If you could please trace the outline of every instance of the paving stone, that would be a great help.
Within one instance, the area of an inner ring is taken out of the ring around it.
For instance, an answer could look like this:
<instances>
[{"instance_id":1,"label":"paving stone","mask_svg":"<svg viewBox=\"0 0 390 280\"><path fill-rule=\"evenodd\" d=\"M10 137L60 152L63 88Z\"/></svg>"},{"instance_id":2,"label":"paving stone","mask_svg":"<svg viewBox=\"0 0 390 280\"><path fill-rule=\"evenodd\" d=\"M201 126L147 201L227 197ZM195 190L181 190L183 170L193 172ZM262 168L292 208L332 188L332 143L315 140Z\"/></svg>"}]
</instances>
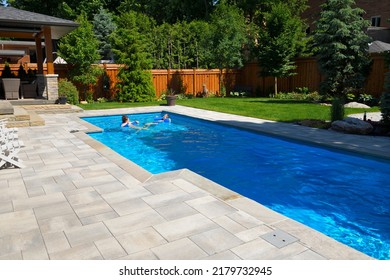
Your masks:
<instances>
[{"instance_id":1,"label":"paving stone","mask_svg":"<svg viewBox=\"0 0 390 280\"><path fill-rule=\"evenodd\" d=\"M250 242L247 242L243 244L231 249L232 252L242 259L248 260L267 259L268 259L267 254L269 252L275 249L277 247L275 247L269 243L262 239L258 238Z\"/></svg>"},{"instance_id":2,"label":"paving stone","mask_svg":"<svg viewBox=\"0 0 390 280\"><path fill-rule=\"evenodd\" d=\"M179 190L179 188L175 185L170 182L163 181L161 182L154 183L150 185L146 185L145 188L151 192L153 194L160 194L175 191Z\"/></svg>"},{"instance_id":3,"label":"paving stone","mask_svg":"<svg viewBox=\"0 0 390 280\"><path fill-rule=\"evenodd\" d=\"M102 223L98 223L94 224L88 225L67 230L65 230L65 235L66 235L69 242L72 247L106 238L112 237L111 233L108 230L106 226Z\"/></svg>"},{"instance_id":4,"label":"paving stone","mask_svg":"<svg viewBox=\"0 0 390 280\"><path fill-rule=\"evenodd\" d=\"M14 186L0 189L0 203L6 202L8 201L20 199L24 199L28 198L28 194L24 185L22 186Z\"/></svg>"},{"instance_id":5,"label":"paving stone","mask_svg":"<svg viewBox=\"0 0 390 280\"><path fill-rule=\"evenodd\" d=\"M243 211L238 211L227 215L227 216L238 223L245 227L249 229L250 228L256 227L260 225L265 224L263 222L250 215Z\"/></svg>"},{"instance_id":6,"label":"paving stone","mask_svg":"<svg viewBox=\"0 0 390 280\"><path fill-rule=\"evenodd\" d=\"M169 241L173 241L176 240L203 232L209 230L214 229L218 227L218 225L214 223L209 219L200 214L194 214L196 215L189 216L171 221L170 221L153 226L161 235Z\"/></svg>"},{"instance_id":7,"label":"paving stone","mask_svg":"<svg viewBox=\"0 0 390 280\"><path fill-rule=\"evenodd\" d=\"M109 213L113 211L113 210L103 199L99 199L99 200L86 204L84 204L73 206L73 208L75 212L80 219L92 216L101 215L99 214Z\"/></svg>"},{"instance_id":8,"label":"paving stone","mask_svg":"<svg viewBox=\"0 0 390 280\"><path fill-rule=\"evenodd\" d=\"M62 181L57 179L60 177L56 177L53 179L57 182L55 183L42 185L43 191L44 189L45 194L49 194L59 192L64 192L76 189L76 188L73 183L70 180L66 181Z\"/></svg>"},{"instance_id":9,"label":"paving stone","mask_svg":"<svg viewBox=\"0 0 390 280\"><path fill-rule=\"evenodd\" d=\"M55 232L44 234L43 233L43 238L48 252L49 254L65 250L70 248L70 245L63 231L59 232Z\"/></svg>"},{"instance_id":10,"label":"paving stone","mask_svg":"<svg viewBox=\"0 0 390 280\"><path fill-rule=\"evenodd\" d=\"M50 218L58 216L61 216L74 213L74 212L72 208L66 200L65 202L61 202L56 204L39 207L36 207L34 210L35 215L38 220Z\"/></svg>"},{"instance_id":11,"label":"paving stone","mask_svg":"<svg viewBox=\"0 0 390 280\"><path fill-rule=\"evenodd\" d=\"M220 216L213 219L212 220L219 225L231 233L235 234L243 231L247 230L245 227L228 217L226 216Z\"/></svg>"},{"instance_id":12,"label":"paving stone","mask_svg":"<svg viewBox=\"0 0 390 280\"><path fill-rule=\"evenodd\" d=\"M122 260L158 260L157 256L150 250L144 250L146 251L138 252L133 254L127 255L119 259Z\"/></svg>"},{"instance_id":13,"label":"paving stone","mask_svg":"<svg viewBox=\"0 0 390 280\"><path fill-rule=\"evenodd\" d=\"M286 220L286 217L250 199L242 197L243 198L239 198L229 201L229 204L236 208L246 212L247 213L264 223L271 224L280 221Z\"/></svg>"},{"instance_id":14,"label":"paving stone","mask_svg":"<svg viewBox=\"0 0 390 280\"><path fill-rule=\"evenodd\" d=\"M87 243L89 244L85 244L70 248L62 251L49 254L50 259L55 260L98 260L103 259L103 258L99 251L93 243Z\"/></svg>"},{"instance_id":15,"label":"paving stone","mask_svg":"<svg viewBox=\"0 0 390 280\"><path fill-rule=\"evenodd\" d=\"M125 189L127 190L120 191L104 194L102 194L102 196L108 203L112 204L119 203L136 198L147 196L151 194L149 191L144 188L139 186L135 186L130 189Z\"/></svg>"},{"instance_id":16,"label":"paving stone","mask_svg":"<svg viewBox=\"0 0 390 280\"><path fill-rule=\"evenodd\" d=\"M18 252L22 252L22 257L30 259L47 259L47 255L43 240L39 229L35 229L28 231L14 234L1 237L0 240L0 255L4 255L13 254ZM30 251L29 257L23 256L24 251L26 254ZM31 253L32 252L36 252L37 256L34 258Z\"/></svg>"},{"instance_id":17,"label":"paving stone","mask_svg":"<svg viewBox=\"0 0 390 280\"><path fill-rule=\"evenodd\" d=\"M297 255L292 256L291 259L292 260L326 260L326 258L315 252L309 249L308 249Z\"/></svg>"},{"instance_id":18,"label":"paving stone","mask_svg":"<svg viewBox=\"0 0 390 280\"><path fill-rule=\"evenodd\" d=\"M114 236L118 236L125 233L144 228L157 225L166 221L154 210L147 210L145 211L135 213L109 220L104 222L110 231Z\"/></svg>"},{"instance_id":19,"label":"paving stone","mask_svg":"<svg viewBox=\"0 0 390 280\"><path fill-rule=\"evenodd\" d=\"M166 219L169 220L174 220L188 216L190 216L198 213L195 209L187 205L186 203L181 202L179 203L171 204L166 206L160 207L155 209L158 213Z\"/></svg>"},{"instance_id":20,"label":"paving stone","mask_svg":"<svg viewBox=\"0 0 390 280\"><path fill-rule=\"evenodd\" d=\"M150 228L146 228L127 233L117 236L117 239L122 246L126 250L127 254L131 254L155 247L160 245L168 243L160 234L153 229L154 228L148 227Z\"/></svg>"},{"instance_id":21,"label":"paving stone","mask_svg":"<svg viewBox=\"0 0 390 280\"><path fill-rule=\"evenodd\" d=\"M189 193L193 193L201 191L201 189L195 185L183 179L176 179L172 181L172 185L173 184L177 186L183 190ZM203 191L205 195L208 192Z\"/></svg>"},{"instance_id":22,"label":"paving stone","mask_svg":"<svg viewBox=\"0 0 390 280\"><path fill-rule=\"evenodd\" d=\"M160 260L191 260L202 259L208 256L205 252L194 243L187 238L182 238L184 239L177 240L173 242L150 249Z\"/></svg>"},{"instance_id":23,"label":"paving stone","mask_svg":"<svg viewBox=\"0 0 390 280\"><path fill-rule=\"evenodd\" d=\"M6 213L13 212L13 206L11 201L4 201L6 202L1 202L0 205L0 214Z\"/></svg>"},{"instance_id":24,"label":"paving stone","mask_svg":"<svg viewBox=\"0 0 390 280\"><path fill-rule=\"evenodd\" d=\"M1 214L0 217L0 237L22 233L31 231L37 229L38 225L34 214L32 210L23 210L25 211L20 211Z\"/></svg>"},{"instance_id":25,"label":"paving stone","mask_svg":"<svg viewBox=\"0 0 390 280\"><path fill-rule=\"evenodd\" d=\"M49 258L46 250L44 246L43 247L30 249L24 250L22 252L23 260L48 260Z\"/></svg>"},{"instance_id":26,"label":"paving stone","mask_svg":"<svg viewBox=\"0 0 390 280\"><path fill-rule=\"evenodd\" d=\"M21 251L18 252L6 255L0 255L0 260L21 260L23 259Z\"/></svg>"},{"instance_id":27,"label":"paving stone","mask_svg":"<svg viewBox=\"0 0 390 280\"><path fill-rule=\"evenodd\" d=\"M189 194L181 190L176 190L178 191L173 191L166 193L153 195L146 197L143 198L145 202L149 204L150 206L155 208L163 206L170 205L170 204L185 201L193 198L189 195Z\"/></svg>"},{"instance_id":28,"label":"paving stone","mask_svg":"<svg viewBox=\"0 0 390 280\"><path fill-rule=\"evenodd\" d=\"M95 241L95 244L99 251L102 255L104 259L108 260L112 260L117 259L123 257L127 255L126 252L116 239L112 237L108 238Z\"/></svg>"},{"instance_id":29,"label":"paving stone","mask_svg":"<svg viewBox=\"0 0 390 280\"><path fill-rule=\"evenodd\" d=\"M261 225L256 227L255 227L239 232L235 234L237 237L245 242L248 242L258 238L260 236L270 232L274 230L273 229L266 225Z\"/></svg>"},{"instance_id":30,"label":"paving stone","mask_svg":"<svg viewBox=\"0 0 390 280\"><path fill-rule=\"evenodd\" d=\"M136 199L127 200L119 203L111 203L110 205L120 217L125 215L148 210L152 208L141 199L140 198L136 198Z\"/></svg>"},{"instance_id":31,"label":"paving stone","mask_svg":"<svg viewBox=\"0 0 390 280\"><path fill-rule=\"evenodd\" d=\"M44 196L46 194L43 188L41 187L43 186L36 186L32 187L27 187L28 198L29 197L33 197Z\"/></svg>"},{"instance_id":32,"label":"paving stone","mask_svg":"<svg viewBox=\"0 0 390 280\"><path fill-rule=\"evenodd\" d=\"M119 182L114 183L116 184L110 183L104 184L97 186L94 187L95 190L100 194L106 194L121 191L127 190L126 186Z\"/></svg>"},{"instance_id":33,"label":"paving stone","mask_svg":"<svg viewBox=\"0 0 390 280\"><path fill-rule=\"evenodd\" d=\"M83 192L66 196L69 203L73 206L81 205L90 203L95 202L102 199L100 195L100 194L95 191L91 191L87 192Z\"/></svg>"},{"instance_id":34,"label":"paving stone","mask_svg":"<svg viewBox=\"0 0 390 280\"><path fill-rule=\"evenodd\" d=\"M237 212L238 211L234 208L220 201L214 201L206 203L191 206L193 207L201 213L206 216L212 219L213 218L219 217L225 215Z\"/></svg>"},{"instance_id":35,"label":"paving stone","mask_svg":"<svg viewBox=\"0 0 390 280\"><path fill-rule=\"evenodd\" d=\"M242 260L239 257L232 252L228 250L220 253L209 256L203 259L206 260Z\"/></svg>"},{"instance_id":36,"label":"paving stone","mask_svg":"<svg viewBox=\"0 0 390 280\"><path fill-rule=\"evenodd\" d=\"M243 243L243 241L239 239L235 236L224 229L218 228L188 237L206 252L210 255L216 254L232 248L237 246Z\"/></svg>"},{"instance_id":37,"label":"paving stone","mask_svg":"<svg viewBox=\"0 0 390 280\"><path fill-rule=\"evenodd\" d=\"M60 203L66 201L66 200L65 196L61 193L55 193L51 194L45 195L29 198L23 199L18 199L13 201L15 211L18 211L27 209L31 209L37 207L47 206L48 205Z\"/></svg>"},{"instance_id":38,"label":"paving stone","mask_svg":"<svg viewBox=\"0 0 390 280\"><path fill-rule=\"evenodd\" d=\"M53 218L43 219L38 221L39 225L40 228L43 234L48 233L63 231L69 229L82 226L81 222L75 214L67 214L67 215L52 217Z\"/></svg>"},{"instance_id":39,"label":"paving stone","mask_svg":"<svg viewBox=\"0 0 390 280\"><path fill-rule=\"evenodd\" d=\"M115 184L116 180L112 175L102 175L104 176L100 176L92 178L85 178L74 180L73 182L77 188L93 187L96 186L104 184L111 183Z\"/></svg>"},{"instance_id":40,"label":"paving stone","mask_svg":"<svg viewBox=\"0 0 390 280\"><path fill-rule=\"evenodd\" d=\"M87 225L100 222L107 220L113 219L119 217L119 215L114 211L109 211L111 212L106 212L104 213L86 217L82 218L80 218L80 220L83 225Z\"/></svg>"}]
</instances>

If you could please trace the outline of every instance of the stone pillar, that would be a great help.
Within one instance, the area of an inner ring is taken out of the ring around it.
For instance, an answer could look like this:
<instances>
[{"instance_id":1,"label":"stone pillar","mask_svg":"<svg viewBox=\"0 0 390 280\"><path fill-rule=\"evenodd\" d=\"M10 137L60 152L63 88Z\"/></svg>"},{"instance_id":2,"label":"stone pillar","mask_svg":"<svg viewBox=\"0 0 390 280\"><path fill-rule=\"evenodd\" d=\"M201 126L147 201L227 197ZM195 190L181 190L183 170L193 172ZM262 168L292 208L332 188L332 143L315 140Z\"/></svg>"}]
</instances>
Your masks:
<instances>
[{"instance_id":1,"label":"stone pillar","mask_svg":"<svg viewBox=\"0 0 390 280\"><path fill-rule=\"evenodd\" d=\"M37 74L38 88L38 95L39 97L44 99L56 101L58 98L58 74L53 74L41 75Z\"/></svg>"}]
</instances>

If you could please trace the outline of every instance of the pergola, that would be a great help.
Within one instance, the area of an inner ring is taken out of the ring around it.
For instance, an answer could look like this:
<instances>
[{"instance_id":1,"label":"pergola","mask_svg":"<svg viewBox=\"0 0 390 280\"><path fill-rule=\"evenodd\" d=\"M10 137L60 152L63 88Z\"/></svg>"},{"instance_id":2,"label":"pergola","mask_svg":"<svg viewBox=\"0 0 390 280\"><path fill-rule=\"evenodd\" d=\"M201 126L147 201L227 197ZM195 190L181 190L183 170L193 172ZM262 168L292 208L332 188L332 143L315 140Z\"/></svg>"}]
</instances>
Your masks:
<instances>
[{"instance_id":1,"label":"pergola","mask_svg":"<svg viewBox=\"0 0 390 280\"><path fill-rule=\"evenodd\" d=\"M44 76L44 84L46 87L50 87L48 80L51 76L55 75L55 79L57 82L57 76L54 72L53 57L53 47L52 40L56 40L59 39L79 26L79 24L72 21L45 15L9 7L0 6L0 37L24 39L24 40L35 41L37 60L37 74ZM45 52L47 68L47 75L43 75L43 70L42 39L45 44ZM49 91L51 89L45 89Z\"/></svg>"}]
</instances>

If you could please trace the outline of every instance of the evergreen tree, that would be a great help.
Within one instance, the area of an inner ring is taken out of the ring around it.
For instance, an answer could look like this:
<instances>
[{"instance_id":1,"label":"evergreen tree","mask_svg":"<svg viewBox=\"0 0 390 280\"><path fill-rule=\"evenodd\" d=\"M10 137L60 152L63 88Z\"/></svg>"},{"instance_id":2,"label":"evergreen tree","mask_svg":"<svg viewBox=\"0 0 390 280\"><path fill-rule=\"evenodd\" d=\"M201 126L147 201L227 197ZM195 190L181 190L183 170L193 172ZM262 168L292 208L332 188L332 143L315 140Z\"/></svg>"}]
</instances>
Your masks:
<instances>
[{"instance_id":1,"label":"evergreen tree","mask_svg":"<svg viewBox=\"0 0 390 280\"><path fill-rule=\"evenodd\" d=\"M94 15L93 27L95 35L99 42L99 52L102 59L107 60L113 60L112 48L109 36L110 37L111 33L115 30L116 26L114 22L111 14L105 9L101 8L98 13Z\"/></svg>"},{"instance_id":2,"label":"evergreen tree","mask_svg":"<svg viewBox=\"0 0 390 280\"><path fill-rule=\"evenodd\" d=\"M305 39L304 25L302 21L298 16L294 16L289 7L286 4L280 3L274 5L269 13L265 13L264 18L264 23L259 30L258 44L255 48L255 54L260 65L261 69L260 75L264 77L269 76L275 77L274 89L275 95L277 92L277 78L289 76L294 74L293 70L296 68L293 60L297 55Z\"/></svg>"},{"instance_id":3,"label":"evergreen tree","mask_svg":"<svg viewBox=\"0 0 390 280\"><path fill-rule=\"evenodd\" d=\"M358 90L362 87L369 68L370 60L368 52L368 45L370 38L366 35L365 31L369 23L362 18L363 10L356 8L354 0L327 0L322 6L321 16L317 23L316 31L314 37L315 46L318 51L318 60L321 72L324 74L325 78L321 86L321 93L333 96L343 97L349 92Z\"/></svg>"},{"instance_id":4,"label":"evergreen tree","mask_svg":"<svg viewBox=\"0 0 390 280\"><path fill-rule=\"evenodd\" d=\"M211 36L209 40L209 47L211 56L210 61L211 67L215 67L221 69L225 68L242 67L244 60L243 49L244 45L247 41L247 37L245 25L245 19L240 9L235 6L227 4L226 1L222 0L217 5L211 16L210 28Z\"/></svg>"},{"instance_id":5,"label":"evergreen tree","mask_svg":"<svg viewBox=\"0 0 390 280\"><path fill-rule=\"evenodd\" d=\"M118 101L123 102L137 102L150 101L155 98L155 91L152 80L152 76L150 70L152 66L151 56L149 51L151 44L151 38L146 34L151 34L153 22L145 15L132 11L121 14L117 21L118 28L112 34L113 51L116 56L117 62L126 65L119 70L118 77L121 83L118 83L119 92L117 94Z\"/></svg>"},{"instance_id":6,"label":"evergreen tree","mask_svg":"<svg viewBox=\"0 0 390 280\"><path fill-rule=\"evenodd\" d=\"M98 78L102 73L102 69L93 64L99 60L100 56L98 52L98 41L94 35L92 24L87 20L86 15L80 15L76 21L81 25L76 29L62 38L60 40L58 47L59 55L67 61L71 66L69 74L72 81L84 85L84 97L86 101L86 95L87 87L91 84L96 84Z\"/></svg>"}]
</instances>

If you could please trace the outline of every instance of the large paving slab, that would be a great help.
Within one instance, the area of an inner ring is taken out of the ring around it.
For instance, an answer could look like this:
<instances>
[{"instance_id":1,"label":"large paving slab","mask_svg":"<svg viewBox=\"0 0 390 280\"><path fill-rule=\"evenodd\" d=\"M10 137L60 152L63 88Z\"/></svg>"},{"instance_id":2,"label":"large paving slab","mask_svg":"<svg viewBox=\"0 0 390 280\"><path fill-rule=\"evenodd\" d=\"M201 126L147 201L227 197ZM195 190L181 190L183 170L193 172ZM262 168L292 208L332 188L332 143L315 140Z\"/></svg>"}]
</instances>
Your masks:
<instances>
[{"instance_id":1,"label":"large paving slab","mask_svg":"<svg viewBox=\"0 0 390 280\"><path fill-rule=\"evenodd\" d=\"M19 154L27 168L0 170L0 259L86 259L90 260L99 259L232 259L370 259L369 257L295 221L186 169L153 175L90 137L84 132L99 130L78 117L83 116L159 112L163 109L175 113L205 118L212 121L254 129L272 134L306 139L311 138L313 142L335 147L344 147L364 153L390 155L390 142L375 137L375 145L368 145L374 138L343 135L298 126L175 106L171 108L153 107L92 111L69 114L45 114L43 108L40 116L44 119L46 126L20 128L18 134L26 145ZM282 231L292 236L295 242L280 248L261 237L275 230Z\"/></svg>"}]
</instances>

